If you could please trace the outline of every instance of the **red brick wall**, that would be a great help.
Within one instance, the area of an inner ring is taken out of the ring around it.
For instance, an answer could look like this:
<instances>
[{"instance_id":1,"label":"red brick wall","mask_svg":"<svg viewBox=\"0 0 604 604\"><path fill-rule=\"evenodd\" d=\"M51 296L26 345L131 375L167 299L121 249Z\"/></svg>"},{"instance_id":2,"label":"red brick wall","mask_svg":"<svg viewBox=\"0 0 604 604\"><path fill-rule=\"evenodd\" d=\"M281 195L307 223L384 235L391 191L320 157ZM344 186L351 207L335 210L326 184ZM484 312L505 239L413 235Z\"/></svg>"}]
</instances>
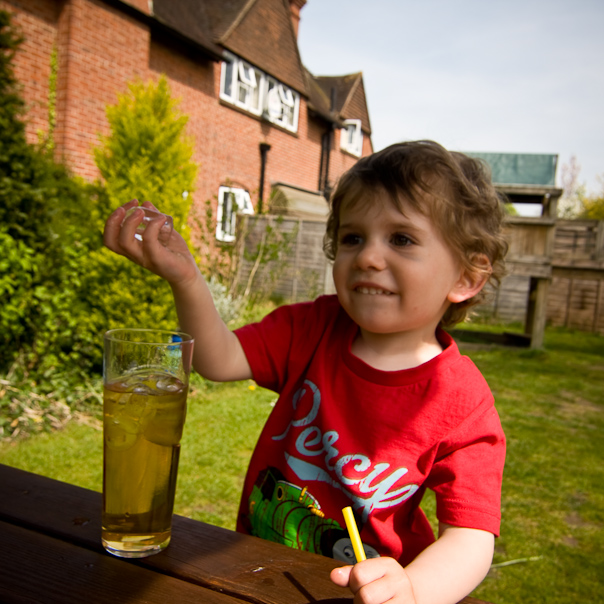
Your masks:
<instances>
[{"instance_id":1,"label":"red brick wall","mask_svg":"<svg viewBox=\"0 0 604 604\"><path fill-rule=\"evenodd\" d=\"M125 0L126 3L136 8L142 12L146 14L151 14L152 0Z\"/></svg>"},{"instance_id":2,"label":"red brick wall","mask_svg":"<svg viewBox=\"0 0 604 604\"><path fill-rule=\"evenodd\" d=\"M38 132L45 133L48 127L48 98L51 52L56 39L57 23L60 3L46 0L28 0L20 1L0 0L0 8L13 14L13 24L19 27L25 39L15 60L15 75L23 85L22 92L27 107L27 139L32 143L38 141Z\"/></svg>"},{"instance_id":3,"label":"red brick wall","mask_svg":"<svg viewBox=\"0 0 604 604\"><path fill-rule=\"evenodd\" d=\"M100 1L80 0L0 0L0 7L14 14L13 22L20 27L26 39L15 60L15 73L23 85L23 94L28 110L27 136L30 142L38 141L38 132L48 132L48 97L51 55L54 44L58 52L58 66L55 141L57 158L62 158L78 174L90 179L99 177L91 150L98 143L98 136L108 132L105 110L106 104L115 103L117 93L125 91L128 82L137 76L145 78L148 74L149 33L146 27Z\"/></svg>"},{"instance_id":4,"label":"red brick wall","mask_svg":"<svg viewBox=\"0 0 604 604\"><path fill-rule=\"evenodd\" d=\"M253 203L257 204L260 175L260 142L271 145L266 164L264 200L268 200L271 183L279 181L314 190L318 187L321 136L324 127L309 119L305 100L301 98L298 133L294 135L237 110L219 100L220 64L191 54L174 43L152 38L147 26L99 0L0 0L0 7L15 14L14 22L22 28L26 41L16 59L16 75L24 85L23 92L28 108L28 138L33 142L48 126L48 85L52 47L57 44L59 61L57 88L57 124L55 132L56 153L66 161L76 173L90 179L99 177L91 150L98 144L99 135L109 132L104 107L116 102L117 94L126 91L128 82L138 77L145 81L166 73L174 97L181 99L180 109L189 116L188 133L194 140L194 161L199 165L198 180L194 199L198 205L217 196L219 185L230 183L249 190ZM334 138L329 174L333 181L357 159L340 151L338 135ZM148 13L148 0L132 0L130 4ZM364 150L370 149L370 141L365 137Z\"/></svg>"},{"instance_id":5,"label":"red brick wall","mask_svg":"<svg viewBox=\"0 0 604 604\"><path fill-rule=\"evenodd\" d=\"M57 154L62 157L80 174L88 178L95 178L98 174L91 151L98 143L99 134L107 132L105 105L115 103L117 93L125 92L128 82L137 77L146 78L147 73L149 46L149 31L146 27L100 1L80 0L66 0L59 21L58 39L59 59L57 102L57 126L55 134Z\"/></svg>"}]
</instances>

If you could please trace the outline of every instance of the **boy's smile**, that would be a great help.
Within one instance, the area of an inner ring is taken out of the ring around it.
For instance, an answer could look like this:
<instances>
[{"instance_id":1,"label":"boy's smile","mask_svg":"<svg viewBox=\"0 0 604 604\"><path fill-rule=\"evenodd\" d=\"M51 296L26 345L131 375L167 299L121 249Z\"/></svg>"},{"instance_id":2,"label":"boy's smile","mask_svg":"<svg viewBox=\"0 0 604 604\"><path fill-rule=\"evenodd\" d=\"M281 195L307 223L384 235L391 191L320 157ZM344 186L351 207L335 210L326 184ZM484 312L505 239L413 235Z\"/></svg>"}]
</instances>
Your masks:
<instances>
[{"instance_id":1,"label":"boy's smile","mask_svg":"<svg viewBox=\"0 0 604 604\"><path fill-rule=\"evenodd\" d=\"M460 290L466 282L461 267L429 218L406 204L404 216L389 200L377 198L368 199L366 204L358 203L350 209L347 203L342 207L333 272L338 297L343 307L360 328L360 339L389 351L429 348L433 357L440 349L434 332L450 302L459 302Z\"/></svg>"}]
</instances>

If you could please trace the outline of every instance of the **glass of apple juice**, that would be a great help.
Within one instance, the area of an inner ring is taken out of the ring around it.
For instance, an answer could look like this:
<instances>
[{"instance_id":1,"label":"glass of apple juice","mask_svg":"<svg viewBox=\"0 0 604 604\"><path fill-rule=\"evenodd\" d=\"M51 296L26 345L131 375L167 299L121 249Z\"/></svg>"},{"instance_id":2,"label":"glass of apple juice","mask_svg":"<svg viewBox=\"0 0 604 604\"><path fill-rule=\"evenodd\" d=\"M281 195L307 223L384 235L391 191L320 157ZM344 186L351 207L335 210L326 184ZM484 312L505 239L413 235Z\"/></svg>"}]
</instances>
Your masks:
<instances>
[{"instance_id":1,"label":"glass of apple juice","mask_svg":"<svg viewBox=\"0 0 604 604\"><path fill-rule=\"evenodd\" d=\"M103 480L102 543L106 550L117 557L138 558L156 554L166 548L170 540L180 446L186 413L186 404L194 340L186 333L158 330L136 329L117 329L108 331L104 337L103 385L104 389L103 420Z\"/></svg>"}]
</instances>

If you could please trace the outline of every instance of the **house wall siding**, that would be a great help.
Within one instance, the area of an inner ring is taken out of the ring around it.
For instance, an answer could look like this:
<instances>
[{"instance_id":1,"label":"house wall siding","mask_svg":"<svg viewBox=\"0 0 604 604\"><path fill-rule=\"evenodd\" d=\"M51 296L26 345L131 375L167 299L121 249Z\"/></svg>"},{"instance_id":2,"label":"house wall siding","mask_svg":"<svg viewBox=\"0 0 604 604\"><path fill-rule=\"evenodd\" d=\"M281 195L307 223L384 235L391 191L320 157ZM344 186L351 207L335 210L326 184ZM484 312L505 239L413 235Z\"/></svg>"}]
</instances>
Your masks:
<instances>
[{"instance_id":1,"label":"house wall siding","mask_svg":"<svg viewBox=\"0 0 604 604\"><path fill-rule=\"evenodd\" d=\"M92 149L99 144L99 136L109 133L105 110L107 105L116 103L118 95L127 91L128 83L138 78L144 81L166 75L174 97L180 100L179 109L189 116L187 132L194 142L194 160L199 166L198 179L193 198L195 206L203 214L205 200L215 200L219 186L229 183L248 189L256 206L260 176L260 143L269 143L265 177L264 202L268 202L271 183L282 182L313 190L318 188L322 133L325 127L320 121L309 120L306 99L300 98L298 133L292 134L220 101L220 64L181 44L153 34L145 23L100 0L0 0L0 7L12 13L26 40L15 60L15 72L23 87L23 95L27 104L27 134L29 142L37 142L40 132L48 131L48 99L51 53L55 44L58 51L58 63L55 141L56 157L66 162L75 173L91 180L99 176ZM332 182L358 159L340 151L337 135L333 140L329 173ZM128 2L147 14L149 7L147 0ZM372 150L369 139L365 136L364 149Z\"/></svg>"}]
</instances>

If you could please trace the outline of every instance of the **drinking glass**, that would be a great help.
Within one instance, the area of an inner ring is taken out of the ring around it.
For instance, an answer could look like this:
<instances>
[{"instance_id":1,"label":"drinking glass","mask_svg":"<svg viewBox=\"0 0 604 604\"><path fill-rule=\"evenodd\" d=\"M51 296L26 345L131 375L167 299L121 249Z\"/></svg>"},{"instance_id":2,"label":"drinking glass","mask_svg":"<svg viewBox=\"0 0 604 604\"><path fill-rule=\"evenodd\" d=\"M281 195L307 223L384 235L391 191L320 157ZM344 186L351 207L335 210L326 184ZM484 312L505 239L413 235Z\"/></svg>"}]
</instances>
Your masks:
<instances>
[{"instance_id":1,"label":"drinking glass","mask_svg":"<svg viewBox=\"0 0 604 604\"><path fill-rule=\"evenodd\" d=\"M140 558L160 552L169 545L181 438L185 420L190 371L194 341L192 337L182 332L144 329L115 329L107 332L104 337L104 360L103 369L104 403L103 410L104 424L102 542L107 551L117 556L127 558Z\"/></svg>"}]
</instances>

